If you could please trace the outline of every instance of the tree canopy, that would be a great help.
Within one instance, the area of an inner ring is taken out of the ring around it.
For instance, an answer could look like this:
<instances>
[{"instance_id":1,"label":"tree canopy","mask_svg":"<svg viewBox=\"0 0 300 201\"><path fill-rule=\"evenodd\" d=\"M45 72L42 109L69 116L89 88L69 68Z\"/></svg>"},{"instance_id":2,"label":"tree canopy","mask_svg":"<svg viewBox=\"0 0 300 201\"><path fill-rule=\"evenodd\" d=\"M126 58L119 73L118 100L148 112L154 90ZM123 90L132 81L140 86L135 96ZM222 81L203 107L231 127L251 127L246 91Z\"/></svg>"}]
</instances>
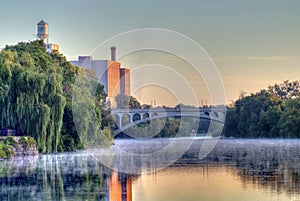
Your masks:
<instances>
[{"instance_id":1,"label":"tree canopy","mask_svg":"<svg viewBox=\"0 0 300 201\"><path fill-rule=\"evenodd\" d=\"M62 70L56 62L52 62L51 56L47 54L43 45L38 41L28 43L21 43L15 46L7 46L4 50L0 52L0 82L2 86L2 91L0 100L1 108L0 126L3 128L12 128L20 130L24 134L33 136L38 141L40 152L56 152L58 147L60 137L60 133L66 100L63 94L62 87L62 83L63 77Z\"/></svg>"},{"instance_id":2,"label":"tree canopy","mask_svg":"<svg viewBox=\"0 0 300 201\"><path fill-rule=\"evenodd\" d=\"M77 76L80 75L83 79L90 80L90 76L95 76L94 72L87 72L80 68L69 63L63 55L57 53L47 54L43 41L35 41L27 43L22 43L12 46L8 46L0 52L0 128L10 128L15 129L26 135L34 137L38 144L39 151L45 153L76 149L81 146L79 137L74 126L72 111L72 103L74 84ZM94 83L94 85L98 87L95 99L88 99L89 107L96 109L96 117L99 123L102 121L101 116L101 112L105 110L103 103L106 97L103 87ZM92 116L88 116L83 120L89 125L92 118ZM80 90L91 93L90 86L86 86ZM91 128L95 132L98 130L94 124Z\"/></svg>"},{"instance_id":3,"label":"tree canopy","mask_svg":"<svg viewBox=\"0 0 300 201\"><path fill-rule=\"evenodd\" d=\"M260 92L246 96L243 96L235 102L233 107L228 108L226 120L226 136L265 138L271 137L280 138L287 138L300 137L300 117L299 119L300 112L299 81L289 81L287 80L280 84L276 84L272 86L269 86L267 90L261 90Z\"/></svg>"},{"instance_id":4,"label":"tree canopy","mask_svg":"<svg viewBox=\"0 0 300 201\"><path fill-rule=\"evenodd\" d=\"M121 93L119 94L115 97L116 107L118 108L122 108L122 109L126 108L135 109L141 109L141 105L135 97L126 95L126 94Z\"/></svg>"}]
</instances>

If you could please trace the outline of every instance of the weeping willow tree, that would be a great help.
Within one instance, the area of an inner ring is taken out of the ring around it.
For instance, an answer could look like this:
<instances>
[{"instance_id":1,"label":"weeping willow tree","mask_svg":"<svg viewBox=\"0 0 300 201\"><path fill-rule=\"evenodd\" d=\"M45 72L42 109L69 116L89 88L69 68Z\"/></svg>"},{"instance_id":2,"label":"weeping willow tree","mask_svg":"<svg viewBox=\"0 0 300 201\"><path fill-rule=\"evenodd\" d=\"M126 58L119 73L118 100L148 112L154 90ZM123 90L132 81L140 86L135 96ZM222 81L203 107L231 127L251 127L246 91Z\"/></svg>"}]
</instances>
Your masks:
<instances>
[{"instance_id":1,"label":"weeping willow tree","mask_svg":"<svg viewBox=\"0 0 300 201\"><path fill-rule=\"evenodd\" d=\"M91 141L96 145L105 145L109 144L112 137L112 133L110 128L113 124L113 119L105 105L107 95L104 90L104 86L98 83L98 79L94 71L92 70L83 69L68 62L64 56L60 54L55 53L50 56L57 61L62 68L63 72L63 92L66 99L66 105L64 111L63 122L61 136L61 141L59 146L59 150L66 151L75 151L76 149L91 148Z\"/></svg>"},{"instance_id":2,"label":"weeping willow tree","mask_svg":"<svg viewBox=\"0 0 300 201\"><path fill-rule=\"evenodd\" d=\"M37 41L27 43L20 43L14 46L8 46L0 52L0 128L13 128L26 135L32 136L36 139L41 153L57 152L60 136L62 124L62 120L64 113L64 109L66 102L62 89L63 72L61 68L46 51L43 42Z\"/></svg>"},{"instance_id":3,"label":"weeping willow tree","mask_svg":"<svg viewBox=\"0 0 300 201\"><path fill-rule=\"evenodd\" d=\"M0 128L12 128L24 134L36 138L40 153L47 153L61 151L73 151L79 148L83 148L84 143L83 139L94 141L99 138L99 128L101 127L105 132L100 131L100 134L112 135L109 128L112 124L111 118L105 106L106 95L103 86L97 83L95 72L86 71L69 63L63 55L57 53L47 54L44 43L40 41L34 41L29 43L20 43L14 46L8 46L0 52ZM80 97L77 99L79 104L75 104L75 108L83 111L80 115L80 122L74 121L73 113L74 105L72 102L74 89L79 92ZM79 87L75 85L75 80L79 77L81 81ZM87 113L85 108L96 112ZM81 136L77 133L79 128ZM75 124L81 127L75 128Z\"/></svg>"}]
</instances>

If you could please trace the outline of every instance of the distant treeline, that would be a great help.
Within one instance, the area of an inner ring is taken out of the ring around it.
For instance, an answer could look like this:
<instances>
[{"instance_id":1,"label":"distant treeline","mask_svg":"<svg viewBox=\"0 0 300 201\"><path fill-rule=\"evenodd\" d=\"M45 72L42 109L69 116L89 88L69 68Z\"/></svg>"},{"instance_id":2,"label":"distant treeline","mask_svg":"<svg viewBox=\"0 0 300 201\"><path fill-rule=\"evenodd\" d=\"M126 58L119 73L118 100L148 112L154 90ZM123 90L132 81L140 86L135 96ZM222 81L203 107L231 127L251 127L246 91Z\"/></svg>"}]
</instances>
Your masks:
<instances>
[{"instance_id":1,"label":"distant treeline","mask_svg":"<svg viewBox=\"0 0 300 201\"><path fill-rule=\"evenodd\" d=\"M225 135L229 136L247 138L300 138L300 85L299 81L289 81L287 80L280 84L276 84L260 91L256 93L245 96L245 94L241 92L240 98L234 102L232 106L228 107L225 128Z\"/></svg>"}]
</instances>

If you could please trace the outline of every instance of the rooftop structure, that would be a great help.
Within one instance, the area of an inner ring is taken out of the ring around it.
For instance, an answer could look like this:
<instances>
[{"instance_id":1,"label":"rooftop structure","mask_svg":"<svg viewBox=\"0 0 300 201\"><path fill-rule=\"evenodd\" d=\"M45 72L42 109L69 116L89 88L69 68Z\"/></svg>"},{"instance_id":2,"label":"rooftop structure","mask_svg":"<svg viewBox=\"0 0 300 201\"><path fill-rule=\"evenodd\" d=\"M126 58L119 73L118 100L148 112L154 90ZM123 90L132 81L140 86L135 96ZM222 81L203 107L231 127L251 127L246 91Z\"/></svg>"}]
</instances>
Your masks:
<instances>
[{"instance_id":1,"label":"rooftop structure","mask_svg":"<svg viewBox=\"0 0 300 201\"><path fill-rule=\"evenodd\" d=\"M49 27L48 23L42 20L41 21L37 23L37 37L39 40L43 40L46 45L46 51L49 53L55 52L59 52L59 45L55 44L49 43Z\"/></svg>"}]
</instances>

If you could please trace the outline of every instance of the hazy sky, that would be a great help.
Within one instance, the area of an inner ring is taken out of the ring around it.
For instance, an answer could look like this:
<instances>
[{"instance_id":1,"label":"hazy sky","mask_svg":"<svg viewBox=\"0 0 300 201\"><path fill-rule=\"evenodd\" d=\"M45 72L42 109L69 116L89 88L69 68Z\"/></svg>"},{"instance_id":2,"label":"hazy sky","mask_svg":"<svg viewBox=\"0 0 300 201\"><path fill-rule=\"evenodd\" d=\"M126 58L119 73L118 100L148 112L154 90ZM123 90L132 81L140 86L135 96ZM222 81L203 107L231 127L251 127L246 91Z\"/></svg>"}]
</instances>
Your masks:
<instances>
[{"instance_id":1,"label":"hazy sky","mask_svg":"<svg viewBox=\"0 0 300 201\"><path fill-rule=\"evenodd\" d=\"M197 0L193 1L175 0L153 0L149 1L133 0L115 0L111 1L95 0L54 0L50 1L32 0L0 0L0 44L2 48L7 44L15 44L20 41L34 40L36 32L36 23L42 19L49 23L51 42L60 44L60 51L70 59L75 58L79 55L87 55L100 43L117 34L134 29L151 27L169 29L186 35L202 46L214 60L222 77L226 91L227 101L234 100L238 97L240 91L255 92L266 87L270 84L288 79L293 80L300 78L300 1L296 0ZM130 66L130 62L124 64Z\"/></svg>"}]
</instances>

